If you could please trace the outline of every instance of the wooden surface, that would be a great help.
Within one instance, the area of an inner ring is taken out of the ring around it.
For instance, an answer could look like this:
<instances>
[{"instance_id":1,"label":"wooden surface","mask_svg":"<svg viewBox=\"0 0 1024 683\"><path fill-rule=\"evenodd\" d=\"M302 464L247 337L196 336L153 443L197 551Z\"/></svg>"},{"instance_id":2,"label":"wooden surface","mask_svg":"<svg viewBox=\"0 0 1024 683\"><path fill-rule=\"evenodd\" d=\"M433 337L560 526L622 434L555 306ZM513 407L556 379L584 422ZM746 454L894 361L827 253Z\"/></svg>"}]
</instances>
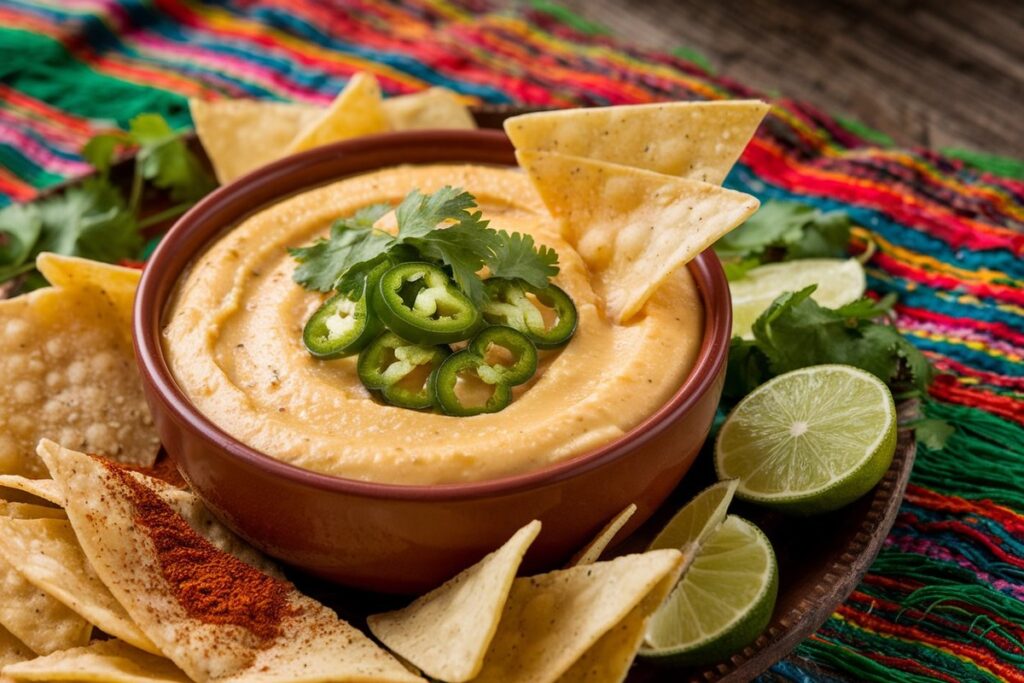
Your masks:
<instances>
[{"instance_id":1,"label":"wooden surface","mask_svg":"<svg viewBox=\"0 0 1024 683\"><path fill-rule=\"evenodd\" d=\"M849 116L886 133L902 145L925 145L933 148L958 147L1024 159L1024 0L740 0L732 3L703 0L557 0L581 16L609 28L616 37L636 45L668 50L687 47L704 55L717 73L763 91L805 100L828 113Z\"/></svg>"}]
</instances>

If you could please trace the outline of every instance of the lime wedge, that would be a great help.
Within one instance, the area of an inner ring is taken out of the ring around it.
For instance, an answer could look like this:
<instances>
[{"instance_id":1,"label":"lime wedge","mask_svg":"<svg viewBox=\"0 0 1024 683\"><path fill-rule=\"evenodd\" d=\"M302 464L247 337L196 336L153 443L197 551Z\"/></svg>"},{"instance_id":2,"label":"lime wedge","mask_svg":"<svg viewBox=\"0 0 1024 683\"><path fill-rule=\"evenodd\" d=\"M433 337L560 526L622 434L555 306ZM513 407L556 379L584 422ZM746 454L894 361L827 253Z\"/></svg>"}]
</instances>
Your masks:
<instances>
[{"instance_id":1,"label":"lime wedge","mask_svg":"<svg viewBox=\"0 0 1024 683\"><path fill-rule=\"evenodd\" d=\"M813 284L819 285L812 297L819 305L834 308L851 302L863 296L866 286L865 272L857 259L801 259L792 261L759 266L747 272L744 278L729 283L733 307L733 335L751 339L753 323L775 298L787 291L797 291Z\"/></svg>"},{"instance_id":2,"label":"lime wedge","mask_svg":"<svg viewBox=\"0 0 1024 683\"><path fill-rule=\"evenodd\" d=\"M754 390L734 408L721 428L715 446L715 465L719 478L739 479L737 497L796 514L811 514L837 509L855 500L871 489L889 468L895 451L897 420L892 394L883 382L865 371L846 365L817 365L780 375Z\"/></svg>"},{"instance_id":3,"label":"lime wedge","mask_svg":"<svg viewBox=\"0 0 1024 683\"><path fill-rule=\"evenodd\" d=\"M752 523L730 514L708 537L679 583L648 623L644 647L639 651L642 657L680 666L700 665L726 658L756 639L771 620L778 589L778 572L775 556L768 538Z\"/></svg>"},{"instance_id":4,"label":"lime wedge","mask_svg":"<svg viewBox=\"0 0 1024 683\"><path fill-rule=\"evenodd\" d=\"M675 515L650 544L649 550L673 548L680 550L684 555L688 564L695 557L699 548L720 525L726 516L728 507L734 496L738 483L735 479L717 483L701 491Z\"/></svg>"}]
</instances>

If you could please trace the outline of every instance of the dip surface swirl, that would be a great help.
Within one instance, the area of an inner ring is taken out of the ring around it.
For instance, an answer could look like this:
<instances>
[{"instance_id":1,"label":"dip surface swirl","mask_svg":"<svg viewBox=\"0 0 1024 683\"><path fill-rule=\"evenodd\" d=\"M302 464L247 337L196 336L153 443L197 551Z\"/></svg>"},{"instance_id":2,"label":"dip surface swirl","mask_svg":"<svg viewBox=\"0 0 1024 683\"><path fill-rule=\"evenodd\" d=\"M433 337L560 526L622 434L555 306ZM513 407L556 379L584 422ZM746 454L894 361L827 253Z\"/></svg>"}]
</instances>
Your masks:
<instances>
[{"instance_id":1,"label":"dip surface swirl","mask_svg":"<svg viewBox=\"0 0 1024 683\"><path fill-rule=\"evenodd\" d=\"M695 362L703 331L703 309L693 280L685 268L671 277L628 325L616 325L605 318L588 269L574 249L560 238L558 229L525 176L517 170L467 165L400 166L342 180L295 196L253 214L220 237L182 276L162 331L165 354L179 386L200 411L222 429L253 448L292 465L340 477L393 484L432 484L480 481L525 472L583 454L626 433L656 411L676 392ZM492 228L528 233L558 252L561 271L553 281L571 295L580 313L577 333L564 349L542 352L535 379L516 389L516 400L501 412L464 418L387 406L375 401L357 378L355 357L331 361L315 360L302 345L302 327L326 297L304 289L291 279L296 264L286 251L326 234L332 221L374 202L398 203L412 188L432 193L447 184L472 192Z\"/></svg>"}]
</instances>

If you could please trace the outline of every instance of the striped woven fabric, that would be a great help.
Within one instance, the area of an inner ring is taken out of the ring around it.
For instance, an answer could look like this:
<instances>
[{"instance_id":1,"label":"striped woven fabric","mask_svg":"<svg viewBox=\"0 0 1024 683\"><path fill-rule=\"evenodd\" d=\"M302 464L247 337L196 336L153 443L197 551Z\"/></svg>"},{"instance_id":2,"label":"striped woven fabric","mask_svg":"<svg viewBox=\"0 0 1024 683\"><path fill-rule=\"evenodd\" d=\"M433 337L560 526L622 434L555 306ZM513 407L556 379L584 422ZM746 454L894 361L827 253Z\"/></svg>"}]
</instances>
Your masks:
<instances>
[{"instance_id":1,"label":"striped woven fabric","mask_svg":"<svg viewBox=\"0 0 1024 683\"><path fill-rule=\"evenodd\" d=\"M765 680L1024 681L1024 201L1022 165L1006 159L972 166L928 150L892 148L881 135L798 102L780 99L727 183L762 198L796 198L830 209L845 209L879 247L868 267L872 291L899 293L898 325L942 371L925 411L954 423L957 432L942 452L921 447L909 492L885 548L861 586L820 631L764 676ZM0 203L30 200L40 189L87 170L77 151L91 135L146 111L160 112L178 126L189 126L186 97L246 96L317 103L328 101L356 70L373 71L390 95L442 84L481 102L556 105L597 105L665 100L763 96L680 57L627 47L564 11L541 0L509 12L485 0L227 0L205 4L179 0L0 0Z\"/></svg>"}]
</instances>

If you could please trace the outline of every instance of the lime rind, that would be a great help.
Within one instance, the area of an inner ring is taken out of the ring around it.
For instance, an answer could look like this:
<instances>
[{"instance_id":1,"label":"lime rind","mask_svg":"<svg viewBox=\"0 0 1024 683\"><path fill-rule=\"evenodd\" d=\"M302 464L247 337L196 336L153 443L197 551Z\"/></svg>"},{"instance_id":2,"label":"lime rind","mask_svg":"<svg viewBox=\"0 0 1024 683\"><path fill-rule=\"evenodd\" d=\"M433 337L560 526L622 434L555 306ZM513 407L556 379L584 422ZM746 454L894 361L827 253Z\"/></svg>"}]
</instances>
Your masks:
<instances>
[{"instance_id":1,"label":"lime rind","mask_svg":"<svg viewBox=\"0 0 1024 683\"><path fill-rule=\"evenodd\" d=\"M729 282L733 311L733 322L732 335L753 339L752 328L754 322L776 297L787 291L798 291L809 285L816 284L817 288L812 297L820 305L833 308L849 303L861 297L866 289L866 278L862 265L855 259L840 259L814 258L767 264L751 269L742 279Z\"/></svg>"},{"instance_id":2,"label":"lime rind","mask_svg":"<svg viewBox=\"0 0 1024 683\"><path fill-rule=\"evenodd\" d=\"M720 478L739 478L738 498L796 514L813 514L838 509L863 495L879 481L890 466L896 445L896 409L889 389L873 375L855 367L843 365L819 365L793 371L770 380L742 400L728 416L715 442L715 468Z\"/></svg>"},{"instance_id":3,"label":"lime rind","mask_svg":"<svg viewBox=\"0 0 1024 683\"><path fill-rule=\"evenodd\" d=\"M773 613L778 590L778 569L773 549L767 537L753 524L735 515L729 515L704 544L681 580L648 624L645 644L640 653L640 657L675 666L696 666L728 657L757 638L767 626Z\"/></svg>"}]
</instances>

